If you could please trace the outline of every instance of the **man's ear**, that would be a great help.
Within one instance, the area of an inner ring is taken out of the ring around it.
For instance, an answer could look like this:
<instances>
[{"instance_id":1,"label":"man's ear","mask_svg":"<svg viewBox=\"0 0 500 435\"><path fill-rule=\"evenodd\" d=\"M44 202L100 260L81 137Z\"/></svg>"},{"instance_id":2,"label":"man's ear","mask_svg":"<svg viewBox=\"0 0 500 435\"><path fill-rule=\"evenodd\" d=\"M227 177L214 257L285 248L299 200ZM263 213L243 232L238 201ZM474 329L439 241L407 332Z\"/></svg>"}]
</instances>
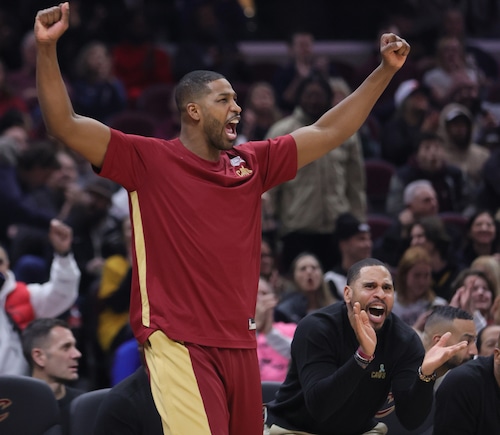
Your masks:
<instances>
[{"instance_id":1,"label":"man's ear","mask_svg":"<svg viewBox=\"0 0 500 435\"><path fill-rule=\"evenodd\" d=\"M195 103L188 103L186 107L187 112L190 117L195 120L198 121L200 118L199 106Z\"/></svg>"},{"instance_id":2,"label":"man's ear","mask_svg":"<svg viewBox=\"0 0 500 435\"><path fill-rule=\"evenodd\" d=\"M46 358L45 353L42 349L38 348L33 348L31 352L31 355L33 360L37 366L44 367Z\"/></svg>"},{"instance_id":3,"label":"man's ear","mask_svg":"<svg viewBox=\"0 0 500 435\"><path fill-rule=\"evenodd\" d=\"M432 338L432 346L433 346L437 343L438 343L442 336L443 335L438 334L434 334Z\"/></svg>"},{"instance_id":4,"label":"man's ear","mask_svg":"<svg viewBox=\"0 0 500 435\"><path fill-rule=\"evenodd\" d=\"M352 294L353 292L351 287L346 285L344 288L344 301L349 304L351 302L352 298Z\"/></svg>"}]
</instances>

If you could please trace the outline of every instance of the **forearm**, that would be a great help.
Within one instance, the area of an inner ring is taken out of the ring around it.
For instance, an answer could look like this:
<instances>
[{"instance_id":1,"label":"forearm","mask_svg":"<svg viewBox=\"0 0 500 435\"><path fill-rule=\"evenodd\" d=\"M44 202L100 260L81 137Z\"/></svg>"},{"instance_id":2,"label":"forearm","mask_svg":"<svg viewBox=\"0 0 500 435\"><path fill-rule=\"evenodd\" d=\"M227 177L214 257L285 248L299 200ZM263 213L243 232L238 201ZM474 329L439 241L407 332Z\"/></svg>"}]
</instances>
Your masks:
<instances>
[{"instance_id":1,"label":"forearm","mask_svg":"<svg viewBox=\"0 0 500 435\"><path fill-rule=\"evenodd\" d=\"M56 43L50 44L39 44L37 52L37 64L36 75L38 98L43 117L48 133L65 143L67 138L72 132L71 120L75 116L71 102L59 68L57 57Z\"/></svg>"},{"instance_id":2,"label":"forearm","mask_svg":"<svg viewBox=\"0 0 500 435\"><path fill-rule=\"evenodd\" d=\"M292 133L297 143L298 153L298 168L302 167L339 146L357 131L365 121L376 102L396 72L395 68L380 65L353 93L328 111L315 123L311 126L302 128Z\"/></svg>"},{"instance_id":3,"label":"forearm","mask_svg":"<svg viewBox=\"0 0 500 435\"><path fill-rule=\"evenodd\" d=\"M373 71L353 93L339 103L316 122L319 127L329 129L334 124L342 127L344 137L342 141L343 142L353 135L365 121L373 107L384 91L397 70L389 66L385 66L381 64Z\"/></svg>"}]
</instances>

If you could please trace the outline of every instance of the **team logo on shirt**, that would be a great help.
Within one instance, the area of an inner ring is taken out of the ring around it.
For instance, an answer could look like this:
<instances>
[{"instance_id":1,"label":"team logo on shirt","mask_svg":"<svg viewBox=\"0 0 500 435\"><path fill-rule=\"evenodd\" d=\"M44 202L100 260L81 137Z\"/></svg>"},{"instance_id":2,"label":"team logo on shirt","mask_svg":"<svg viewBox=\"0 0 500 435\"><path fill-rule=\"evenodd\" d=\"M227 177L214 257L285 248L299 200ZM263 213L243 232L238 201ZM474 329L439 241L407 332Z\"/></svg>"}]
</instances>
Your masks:
<instances>
[{"instance_id":1,"label":"team logo on shirt","mask_svg":"<svg viewBox=\"0 0 500 435\"><path fill-rule=\"evenodd\" d=\"M239 156L237 156L230 159L230 163L234 168L235 166L235 173L240 177L245 177L251 175L254 171L244 166L247 163Z\"/></svg>"},{"instance_id":2,"label":"team logo on shirt","mask_svg":"<svg viewBox=\"0 0 500 435\"><path fill-rule=\"evenodd\" d=\"M374 379L385 379L386 375L384 364L380 364L379 370L371 372L371 378Z\"/></svg>"}]
</instances>

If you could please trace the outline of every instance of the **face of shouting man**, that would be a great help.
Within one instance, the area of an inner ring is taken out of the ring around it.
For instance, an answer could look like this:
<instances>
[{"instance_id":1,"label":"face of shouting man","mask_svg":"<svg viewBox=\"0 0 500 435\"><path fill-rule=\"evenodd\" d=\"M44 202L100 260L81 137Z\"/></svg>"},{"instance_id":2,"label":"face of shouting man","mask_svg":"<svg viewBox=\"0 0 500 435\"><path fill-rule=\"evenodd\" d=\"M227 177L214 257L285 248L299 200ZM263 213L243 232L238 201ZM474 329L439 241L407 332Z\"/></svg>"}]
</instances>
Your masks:
<instances>
[{"instance_id":1,"label":"face of shouting man","mask_svg":"<svg viewBox=\"0 0 500 435\"><path fill-rule=\"evenodd\" d=\"M361 310L365 310L370 323L374 330L378 332L391 312L394 304L394 288L392 276L387 268L382 265L368 265L361 268L359 272L349 284L345 287L344 294L344 299L351 314L355 302L359 302Z\"/></svg>"}]
</instances>

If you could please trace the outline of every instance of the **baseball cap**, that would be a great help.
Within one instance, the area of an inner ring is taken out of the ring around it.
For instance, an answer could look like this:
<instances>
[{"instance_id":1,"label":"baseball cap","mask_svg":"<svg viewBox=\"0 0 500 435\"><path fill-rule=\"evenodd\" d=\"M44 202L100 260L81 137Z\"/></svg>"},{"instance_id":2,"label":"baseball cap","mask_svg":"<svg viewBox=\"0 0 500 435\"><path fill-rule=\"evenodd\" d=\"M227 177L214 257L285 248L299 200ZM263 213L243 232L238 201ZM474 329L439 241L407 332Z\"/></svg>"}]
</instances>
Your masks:
<instances>
[{"instance_id":1,"label":"baseball cap","mask_svg":"<svg viewBox=\"0 0 500 435\"><path fill-rule=\"evenodd\" d=\"M394 94L394 102L396 107L399 108L408 97L418 91L425 92L425 88L421 85L419 81L415 79L411 79L402 82L397 89Z\"/></svg>"},{"instance_id":2,"label":"baseball cap","mask_svg":"<svg viewBox=\"0 0 500 435\"><path fill-rule=\"evenodd\" d=\"M352 214L347 212L342 214L337 218L336 225L336 233L338 240L346 240L352 237L357 234L362 233L370 232L371 228L367 223L362 222Z\"/></svg>"},{"instance_id":3,"label":"baseball cap","mask_svg":"<svg viewBox=\"0 0 500 435\"><path fill-rule=\"evenodd\" d=\"M470 120L470 118L468 114L463 110L457 107L451 110L447 113L445 118L447 122L451 121L459 117L465 117L465 118Z\"/></svg>"}]
</instances>

